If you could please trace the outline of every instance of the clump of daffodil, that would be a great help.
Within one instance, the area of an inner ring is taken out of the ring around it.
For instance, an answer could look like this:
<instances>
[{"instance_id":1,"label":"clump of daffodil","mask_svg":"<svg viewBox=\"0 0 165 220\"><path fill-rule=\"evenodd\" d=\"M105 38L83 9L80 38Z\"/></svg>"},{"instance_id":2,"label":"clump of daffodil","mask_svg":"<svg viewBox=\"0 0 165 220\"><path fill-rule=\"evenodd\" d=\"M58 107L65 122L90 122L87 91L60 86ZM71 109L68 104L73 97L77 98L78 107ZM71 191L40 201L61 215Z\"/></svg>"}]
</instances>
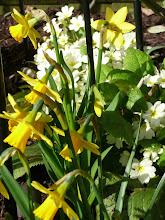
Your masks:
<instances>
[{"instance_id":1,"label":"clump of daffodil","mask_svg":"<svg viewBox=\"0 0 165 220\"><path fill-rule=\"evenodd\" d=\"M6 189L1 181L0 182L0 193L7 199L9 199L9 195Z\"/></svg>"},{"instance_id":2,"label":"clump of daffodil","mask_svg":"<svg viewBox=\"0 0 165 220\"><path fill-rule=\"evenodd\" d=\"M76 170L70 173L69 173L59 180L49 188L48 189L43 186L37 182L35 181L33 181L31 185L36 189L42 192L43 193L48 194L48 196L42 204L36 209L32 212L39 218L45 220L53 220L59 208L62 208L64 212L68 217L71 220L76 219L74 220L79 220L79 218L78 216L65 201L64 198L67 190L73 180L76 174L77 176L78 174Z\"/></svg>"},{"instance_id":3,"label":"clump of daffodil","mask_svg":"<svg viewBox=\"0 0 165 220\"><path fill-rule=\"evenodd\" d=\"M114 14L114 13L111 8L107 7L106 11L105 20L97 20L93 22L92 22L91 26L98 31L102 31L103 27L104 28L103 39L103 44L110 40L112 44L119 48L123 45L123 33L127 33L135 29L135 26L127 22L125 22L126 17L128 12L127 7L124 7L120 9Z\"/></svg>"},{"instance_id":4,"label":"clump of daffodil","mask_svg":"<svg viewBox=\"0 0 165 220\"><path fill-rule=\"evenodd\" d=\"M39 115L37 109L36 111L36 106L43 100L39 100L34 106L32 111L31 111L23 118L16 118L13 116L4 114L0 114L0 117L5 119L12 120L16 121L18 123L12 131L3 141L14 147L19 149L22 152L26 151L25 150L26 144L29 138L35 138L44 140L51 146L53 145L51 141L44 135L43 134L43 128L45 127L50 134L50 129L47 128L49 127L44 125L46 125L46 122L50 122L53 119L47 116L42 118L40 113Z\"/></svg>"},{"instance_id":5,"label":"clump of daffodil","mask_svg":"<svg viewBox=\"0 0 165 220\"><path fill-rule=\"evenodd\" d=\"M37 31L33 28L34 26L38 21L38 19L31 17L33 16L29 13L25 15L25 17L21 14L15 9L13 9L13 13L11 14L14 19L18 22L18 24L14 26L10 26L9 29L11 35L16 41L21 42L23 38L29 37L35 49L37 49L37 42L36 38L40 38L41 37L38 31Z\"/></svg>"},{"instance_id":6,"label":"clump of daffodil","mask_svg":"<svg viewBox=\"0 0 165 220\"><path fill-rule=\"evenodd\" d=\"M89 142L83 139L83 134L79 133L78 132L80 131L69 130L70 134L73 145L75 152L76 155L81 153L82 152L84 148L98 155L100 155L99 148L96 144ZM71 156L70 156L68 144L67 144L64 149L60 152L60 155L66 160L70 162L72 162ZM53 130L54 130L60 135L65 136L65 132L60 129L53 126L51 126Z\"/></svg>"},{"instance_id":7,"label":"clump of daffodil","mask_svg":"<svg viewBox=\"0 0 165 220\"><path fill-rule=\"evenodd\" d=\"M32 86L33 86L33 89L40 92L48 95L49 96L50 96L56 100L57 102L62 103L62 101L59 94L47 86L47 81L50 74L51 73L46 73L46 74L41 80L37 79L34 79L19 71L17 72L22 76L24 77L22 79ZM35 104L36 102L40 97L32 91L33 92L31 92L27 95L25 97L26 100L32 104Z\"/></svg>"}]
</instances>

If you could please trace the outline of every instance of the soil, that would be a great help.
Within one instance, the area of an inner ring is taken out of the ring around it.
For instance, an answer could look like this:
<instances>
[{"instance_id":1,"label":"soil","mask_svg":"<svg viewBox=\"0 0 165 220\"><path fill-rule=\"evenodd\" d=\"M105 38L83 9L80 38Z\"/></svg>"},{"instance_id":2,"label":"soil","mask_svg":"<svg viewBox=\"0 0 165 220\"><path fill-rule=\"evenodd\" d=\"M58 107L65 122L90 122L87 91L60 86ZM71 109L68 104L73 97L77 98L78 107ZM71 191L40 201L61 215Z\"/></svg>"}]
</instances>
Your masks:
<instances>
[{"instance_id":1,"label":"soil","mask_svg":"<svg viewBox=\"0 0 165 220\"><path fill-rule=\"evenodd\" d=\"M25 66L30 66L33 65L27 62L29 61L33 61L33 57L36 52L32 46L31 42L28 42L29 48L29 53L27 54L25 49L27 44L26 40L20 43L19 43L12 38L9 32L9 26L17 24L13 18L9 15L7 16L0 16L0 44L2 56L3 67L5 79L6 94L9 93L14 94L19 91L19 86L23 83L18 73L17 75L17 70L19 70ZM160 45L165 45L165 32L154 34L147 32L147 28L152 26L159 25L165 25L165 20L161 16L154 14L147 15L142 12L143 34L144 40L144 46L150 46L152 47ZM155 64L159 69L165 56L165 49L160 49L159 51L153 52L158 54L159 56L154 59ZM43 37L48 34L43 31L43 27L45 24L45 22L39 22L35 27ZM4 215L4 201L2 195L0 198L0 220ZM54 9L48 8L46 12L52 19L58 10L59 12L59 8ZM46 176L46 171L44 171L42 176L39 182L45 183L49 179L45 178ZM36 179L36 173L40 173L39 169L44 170L44 167L33 168L33 172ZM127 17L128 22L134 23L133 14L129 13ZM92 17L97 18L104 18L106 14L91 14ZM22 179L19 179L20 182L24 181L23 177ZM33 68L37 68L34 65ZM79 11L75 14L80 13Z\"/></svg>"}]
</instances>

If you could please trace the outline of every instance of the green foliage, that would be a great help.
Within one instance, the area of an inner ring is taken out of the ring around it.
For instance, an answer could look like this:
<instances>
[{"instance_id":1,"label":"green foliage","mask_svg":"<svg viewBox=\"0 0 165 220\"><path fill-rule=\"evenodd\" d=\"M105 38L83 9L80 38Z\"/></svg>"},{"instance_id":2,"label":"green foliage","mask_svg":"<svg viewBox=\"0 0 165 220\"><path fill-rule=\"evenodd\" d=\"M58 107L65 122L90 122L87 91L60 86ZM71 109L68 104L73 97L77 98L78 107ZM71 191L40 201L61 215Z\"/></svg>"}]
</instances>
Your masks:
<instances>
[{"instance_id":1,"label":"green foliage","mask_svg":"<svg viewBox=\"0 0 165 220\"><path fill-rule=\"evenodd\" d=\"M133 111L136 112L140 112L141 110L146 111L148 109L146 101L143 94L142 94L141 90L137 87L135 87L130 93L128 96L128 101L126 105L128 109Z\"/></svg>"},{"instance_id":2,"label":"green foliage","mask_svg":"<svg viewBox=\"0 0 165 220\"><path fill-rule=\"evenodd\" d=\"M124 141L128 144L133 145L134 141L133 134L133 130L131 125L119 114L115 111L107 111L109 112L104 112L102 115L102 120L103 126L106 131L107 132L113 135L114 137L119 138L119 139Z\"/></svg>"},{"instance_id":3,"label":"green foliage","mask_svg":"<svg viewBox=\"0 0 165 220\"><path fill-rule=\"evenodd\" d=\"M134 72L139 78L139 79L144 76L148 74L153 75L154 73L154 67L153 62L150 57L150 56L139 50L133 49L129 49L128 51L127 49L126 55L124 61L124 69L127 70Z\"/></svg>"},{"instance_id":4,"label":"green foliage","mask_svg":"<svg viewBox=\"0 0 165 220\"><path fill-rule=\"evenodd\" d=\"M107 82L102 82L104 83L100 83L99 86L100 91L102 96L103 96L103 98L106 103L107 104L112 101L115 96L119 91L118 87L114 84L110 84Z\"/></svg>"},{"instance_id":5,"label":"green foliage","mask_svg":"<svg viewBox=\"0 0 165 220\"><path fill-rule=\"evenodd\" d=\"M100 82L99 80L100 83L105 82L106 82L107 78L108 78L108 74L112 71L112 67L111 69L108 65L105 64L102 64L101 67Z\"/></svg>"},{"instance_id":6,"label":"green foliage","mask_svg":"<svg viewBox=\"0 0 165 220\"><path fill-rule=\"evenodd\" d=\"M157 163L158 165L162 167L163 166L164 168L165 164L165 149L164 149L162 154L161 154L159 159Z\"/></svg>"}]
</instances>

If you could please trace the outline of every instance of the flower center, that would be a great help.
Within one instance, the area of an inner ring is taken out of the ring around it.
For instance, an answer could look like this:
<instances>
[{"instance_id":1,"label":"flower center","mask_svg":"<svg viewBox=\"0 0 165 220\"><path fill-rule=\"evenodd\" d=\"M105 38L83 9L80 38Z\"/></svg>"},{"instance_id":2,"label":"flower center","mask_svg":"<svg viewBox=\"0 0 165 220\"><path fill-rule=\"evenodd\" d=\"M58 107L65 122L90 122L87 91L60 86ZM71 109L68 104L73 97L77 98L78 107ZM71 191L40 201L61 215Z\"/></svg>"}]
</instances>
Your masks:
<instances>
[{"instance_id":1,"label":"flower center","mask_svg":"<svg viewBox=\"0 0 165 220\"><path fill-rule=\"evenodd\" d=\"M139 173L143 173L145 169L144 166L139 166L138 165L137 170Z\"/></svg>"},{"instance_id":2,"label":"flower center","mask_svg":"<svg viewBox=\"0 0 165 220\"><path fill-rule=\"evenodd\" d=\"M155 111L151 111L150 115L151 115L152 118L155 118L157 116L157 112Z\"/></svg>"},{"instance_id":3,"label":"flower center","mask_svg":"<svg viewBox=\"0 0 165 220\"><path fill-rule=\"evenodd\" d=\"M75 67L75 62L72 61L68 64L73 67L74 65Z\"/></svg>"}]
</instances>

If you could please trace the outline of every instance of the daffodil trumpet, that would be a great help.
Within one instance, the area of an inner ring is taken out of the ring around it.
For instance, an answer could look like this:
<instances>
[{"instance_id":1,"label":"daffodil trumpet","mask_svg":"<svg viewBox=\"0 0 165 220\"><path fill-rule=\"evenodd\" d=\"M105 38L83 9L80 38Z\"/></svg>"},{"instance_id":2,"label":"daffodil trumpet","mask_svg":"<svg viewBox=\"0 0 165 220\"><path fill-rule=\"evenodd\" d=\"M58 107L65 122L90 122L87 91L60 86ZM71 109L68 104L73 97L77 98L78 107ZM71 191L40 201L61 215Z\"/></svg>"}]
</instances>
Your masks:
<instances>
[{"instance_id":1,"label":"daffodil trumpet","mask_svg":"<svg viewBox=\"0 0 165 220\"><path fill-rule=\"evenodd\" d=\"M37 31L33 28L34 26L38 21L38 19L37 18L33 18L31 14L29 13L25 15L25 17L21 14L14 8L13 11L12 16L18 23L18 24L14 26L10 26L9 29L11 35L16 41L21 42L23 38L29 37L35 49L37 49L37 42L36 38L40 38L41 37L38 31Z\"/></svg>"},{"instance_id":2,"label":"daffodil trumpet","mask_svg":"<svg viewBox=\"0 0 165 220\"><path fill-rule=\"evenodd\" d=\"M40 99L33 108L33 110L27 114L24 118L15 118L10 115L2 114L0 114L0 117L5 119L12 120L16 121L18 123L15 127L14 129L3 141L14 147L19 149L22 153L25 151L26 144L29 138L41 139L46 141L50 146L54 146L53 145L49 138L48 138L44 135L43 134L43 128L45 127L49 133L51 132L50 129L47 125L46 127L46 122L48 122L52 121L52 118L45 116L47 117L41 117L40 113L38 116L38 111L42 105L44 100Z\"/></svg>"}]
</instances>

